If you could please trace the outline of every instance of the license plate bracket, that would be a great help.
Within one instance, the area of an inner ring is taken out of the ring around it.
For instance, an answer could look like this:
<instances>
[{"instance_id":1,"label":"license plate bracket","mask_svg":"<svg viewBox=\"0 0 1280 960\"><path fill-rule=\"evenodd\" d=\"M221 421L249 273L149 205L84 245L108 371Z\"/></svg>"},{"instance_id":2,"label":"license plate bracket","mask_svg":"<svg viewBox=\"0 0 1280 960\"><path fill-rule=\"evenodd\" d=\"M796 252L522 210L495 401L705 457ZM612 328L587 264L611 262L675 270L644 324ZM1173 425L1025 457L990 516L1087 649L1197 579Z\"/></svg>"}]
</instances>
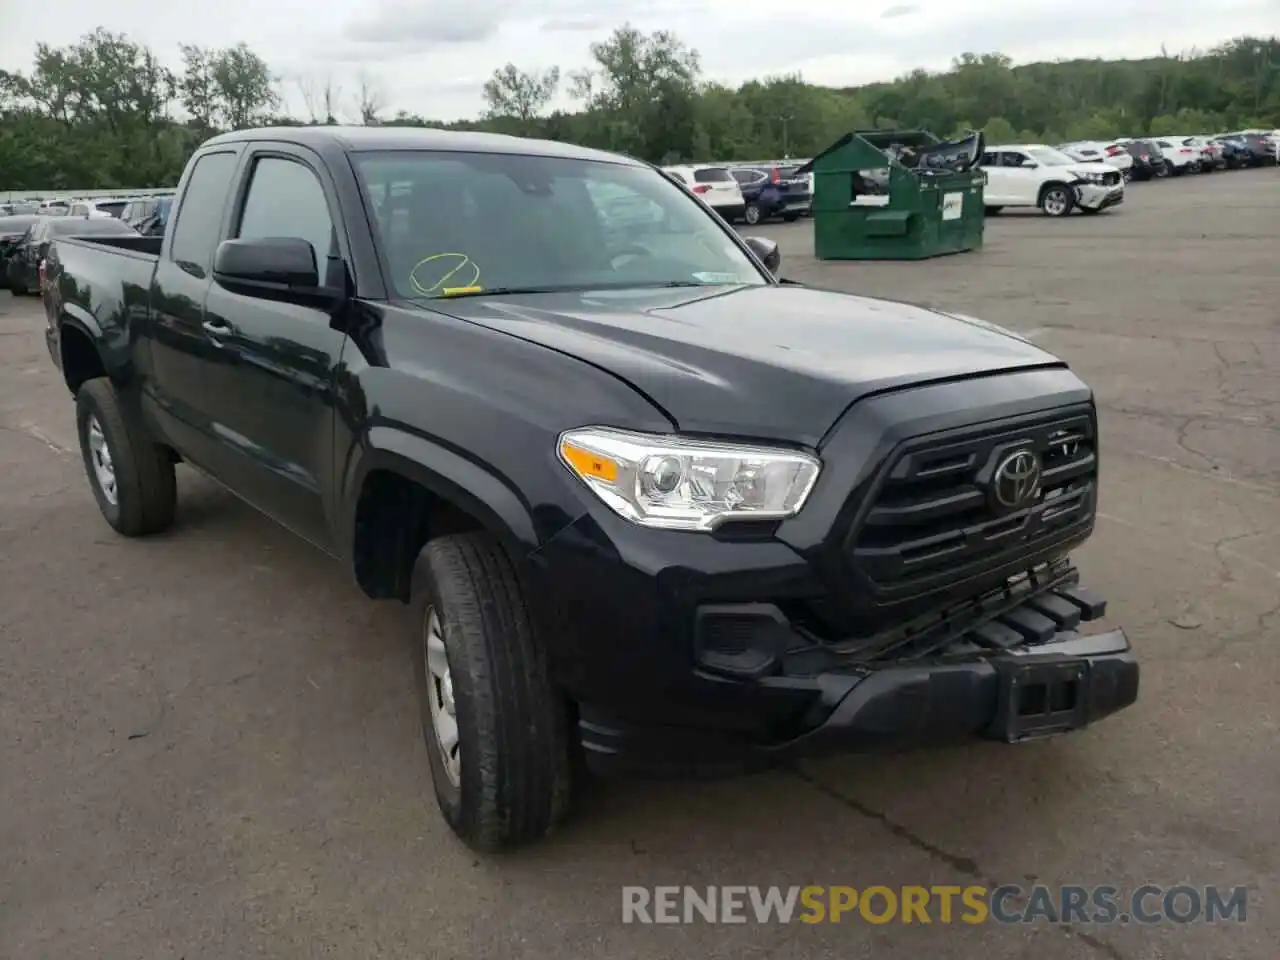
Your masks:
<instances>
[{"instance_id":1,"label":"license plate bracket","mask_svg":"<svg viewBox=\"0 0 1280 960\"><path fill-rule=\"evenodd\" d=\"M1090 673L1088 660L1073 658L1055 658L1024 663L1013 659L998 661L999 696L993 731L996 737L1010 743L1021 742L1059 735L1086 726L1088 722L1089 687Z\"/></svg>"}]
</instances>

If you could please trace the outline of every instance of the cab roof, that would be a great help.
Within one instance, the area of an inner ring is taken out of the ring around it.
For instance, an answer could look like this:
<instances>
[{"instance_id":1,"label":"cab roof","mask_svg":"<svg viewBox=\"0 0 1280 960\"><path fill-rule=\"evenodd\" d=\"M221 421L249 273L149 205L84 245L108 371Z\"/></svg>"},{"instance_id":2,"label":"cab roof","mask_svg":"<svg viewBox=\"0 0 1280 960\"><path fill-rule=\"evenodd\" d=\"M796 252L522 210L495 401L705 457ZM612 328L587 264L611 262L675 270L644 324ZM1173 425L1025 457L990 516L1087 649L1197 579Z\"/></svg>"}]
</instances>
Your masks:
<instances>
[{"instance_id":1,"label":"cab roof","mask_svg":"<svg viewBox=\"0 0 1280 960\"><path fill-rule=\"evenodd\" d=\"M217 136L202 144L202 148L223 144L251 141L270 141L295 144L322 151L336 149L346 152L413 151L435 151L495 153L600 161L642 166L641 162L626 156L560 142L473 131L452 131L419 127L379 126L374 127L326 125L322 126L277 126L239 130Z\"/></svg>"}]
</instances>

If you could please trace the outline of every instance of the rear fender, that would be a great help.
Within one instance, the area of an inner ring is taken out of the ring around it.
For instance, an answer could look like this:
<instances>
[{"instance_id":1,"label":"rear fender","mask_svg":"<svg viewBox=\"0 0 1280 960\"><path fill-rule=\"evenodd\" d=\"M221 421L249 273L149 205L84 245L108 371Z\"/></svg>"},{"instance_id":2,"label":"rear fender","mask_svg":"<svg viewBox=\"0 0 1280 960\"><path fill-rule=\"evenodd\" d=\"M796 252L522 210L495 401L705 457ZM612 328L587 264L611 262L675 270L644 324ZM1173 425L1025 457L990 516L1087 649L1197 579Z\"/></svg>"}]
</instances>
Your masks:
<instances>
[{"instance_id":1,"label":"rear fender","mask_svg":"<svg viewBox=\"0 0 1280 960\"><path fill-rule=\"evenodd\" d=\"M65 377L70 375L66 367L66 361L63 350L64 332L70 329L86 338L92 346L108 375L113 373L105 352L102 348L102 330L96 318L90 313L74 303L63 303L61 307L59 318L52 331L53 335L50 339L50 349L54 362Z\"/></svg>"}]
</instances>

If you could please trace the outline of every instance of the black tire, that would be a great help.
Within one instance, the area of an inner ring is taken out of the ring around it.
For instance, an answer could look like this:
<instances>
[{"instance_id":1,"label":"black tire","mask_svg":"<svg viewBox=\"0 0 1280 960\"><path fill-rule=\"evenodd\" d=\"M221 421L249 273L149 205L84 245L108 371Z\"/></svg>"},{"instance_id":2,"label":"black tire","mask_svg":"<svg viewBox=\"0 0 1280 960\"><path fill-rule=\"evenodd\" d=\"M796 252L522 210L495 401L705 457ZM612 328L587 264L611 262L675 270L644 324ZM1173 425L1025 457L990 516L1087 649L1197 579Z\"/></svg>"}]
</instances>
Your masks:
<instances>
[{"instance_id":1,"label":"black tire","mask_svg":"<svg viewBox=\"0 0 1280 960\"><path fill-rule=\"evenodd\" d=\"M799 218L800 214L796 213L785 213L782 217L783 221L789 223L793 223Z\"/></svg>"},{"instance_id":2,"label":"black tire","mask_svg":"<svg viewBox=\"0 0 1280 960\"><path fill-rule=\"evenodd\" d=\"M1041 190L1038 204L1044 215L1052 217L1064 217L1070 214L1075 206L1075 194L1069 185L1058 183L1048 183Z\"/></svg>"},{"instance_id":3,"label":"black tire","mask_svg":"<svg viewBox=\"0 0 1280 960\"><path fill-rule=\"evenodd\" d=\"M430 541L418 556L413 573L412 604L418 630L413 648L423 736L428 750L436 796L444 818L464 843L480 852L498 852L543 837L567 816L572 792L568 703L551 681L544 651L539 646L518 578L504 549L484 532L449 535ZM441 685L428 672L426 646L429 619L434 610L443 634L461 758L456 784L448 771L432 718L432 701Z\"/></svg>"},{"instance_id":4,"label":"black tire","mask_svg":"<svg viewBox=\"0 0 1280 960\"><path fill-rule=\"evenodd\" d=\"M13 296L24 296L29 292L21 280L13 279L10 283L10 290Z\"/></svg>"},{"instance_id":5,"label":"black tire","mask_svg":"<svg viewBox=\"0 0 1280 960\"><path fill-rule=\"evenodd\" d=\"M748 203L745 207L743 213L744 222L748 225L753 226L759 224L763 218L763 212L757 203Z\"/></svg>"},{"instance_id":6,"label":"black tire","mask_svg":"<svg viewBox=\"0 0 1280 960\"><path fill-rule=\"evenodd\" d=\"M86 381L76 393L77 429L83 460L90 485L103 516L118 533L132 538L161 532L172 524L176 509L176 481L173 462L164 448L154 443L140 423L122 405L110 380L104 377ZM90 425L95 419L98 424L109 453L115 479L115 500L103 489L94 465L94 456L89 439Z\"/></svg>"},{"instance_id":7,"label":"black tire","mask_svg":"<svg viewBox=\"0 0 1280 960\"><path fill-rule=\"evenodd\" d=\"M997 205L993 206L986 206L983 213L987 216L996 216L1000 214L1004 208L1002 205Z\"/></svg>"}]
</instances>

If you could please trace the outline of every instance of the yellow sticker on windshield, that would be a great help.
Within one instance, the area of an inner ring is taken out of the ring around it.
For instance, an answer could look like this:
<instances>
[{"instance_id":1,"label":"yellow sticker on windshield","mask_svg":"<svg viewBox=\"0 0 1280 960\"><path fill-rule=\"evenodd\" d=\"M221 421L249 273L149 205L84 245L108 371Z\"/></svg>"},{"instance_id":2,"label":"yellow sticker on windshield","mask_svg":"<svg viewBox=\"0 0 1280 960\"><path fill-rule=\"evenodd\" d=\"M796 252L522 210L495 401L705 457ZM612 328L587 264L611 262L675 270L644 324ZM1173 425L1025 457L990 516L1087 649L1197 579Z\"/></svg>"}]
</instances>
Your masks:
<instances>
[{"instance_id":1,"label":"yellow sticker on windshield","mask_svg":"<svg viewBox=\"0 0 1280 960\"><path fill-rule=\"evenodd\" d=\"M454 252L442 252L424 258L417 263L410 272L408 277L410 284L419 295L426 297L452 289L474 286L478 283L480 272L479 268L466 254ZM448 288L444 285L454 280L460 281L454 288Z\"/></svg>"},{"instance_id":2,"label":"yellow sticker on windshield","mask_svg":"<svg viewBox=\"0 0 1280 960\"><path fill-rule=\"evenodd\" d=\"M440 291L445 297L467 294L483 293L483 287L478 285L469 286L444 288Z\"/></svg>"}]
</instances>

